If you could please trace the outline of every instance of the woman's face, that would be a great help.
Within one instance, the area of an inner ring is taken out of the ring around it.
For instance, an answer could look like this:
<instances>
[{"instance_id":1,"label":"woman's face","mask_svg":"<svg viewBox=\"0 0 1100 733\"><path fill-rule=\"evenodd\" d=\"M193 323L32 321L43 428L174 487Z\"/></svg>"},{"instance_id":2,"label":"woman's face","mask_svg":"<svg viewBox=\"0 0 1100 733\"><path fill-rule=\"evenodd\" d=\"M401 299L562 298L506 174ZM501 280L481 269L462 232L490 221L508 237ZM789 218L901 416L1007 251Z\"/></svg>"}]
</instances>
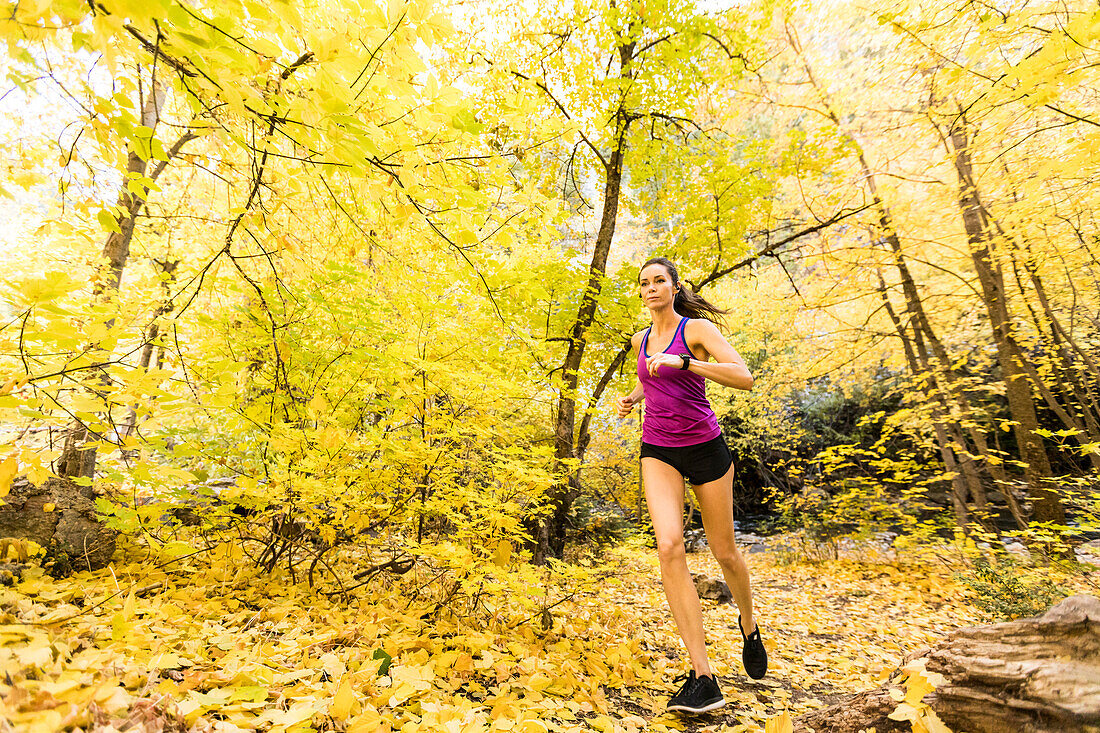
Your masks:
<instances>
[{"instance_id":1,"label":"woman's face","mask_svg":"<svg viewBox=\"0 0 1100 733\"><path fill-rule=\"evenodd\" d=\"M677 288L674 284L667 268L663 264L655 263L644 268L639 275L640 296L644 304L651 309L673 302Z\"/></svg>"}]
</instances>

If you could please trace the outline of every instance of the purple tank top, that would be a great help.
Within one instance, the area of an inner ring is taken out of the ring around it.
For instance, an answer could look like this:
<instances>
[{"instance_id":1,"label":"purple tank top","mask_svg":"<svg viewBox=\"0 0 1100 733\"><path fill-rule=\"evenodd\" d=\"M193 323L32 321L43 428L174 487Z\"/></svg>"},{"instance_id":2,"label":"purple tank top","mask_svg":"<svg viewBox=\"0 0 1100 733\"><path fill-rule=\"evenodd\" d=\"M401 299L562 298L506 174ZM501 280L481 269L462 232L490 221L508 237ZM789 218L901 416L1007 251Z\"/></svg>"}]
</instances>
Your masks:
<instances>
[{"instance_id":1,"label":"purple tank top","mask_svg":"<svg viewBox=\"0 0 1100 733\"><path fill-rule=\"evenodd\" d=\"M658 367L658 377L651 377L645 365L650 327L644 335L637 363L637 371L645 399L642 441L649 444L664 447L681 447L699 444L714 439L721 434L720 426L705 394L705 378L688 370L665 366ZM684 336L684 331L688 318L682 318L671 342L664 351L675 354L691 354Z\"/></svg>"}]
</instances>

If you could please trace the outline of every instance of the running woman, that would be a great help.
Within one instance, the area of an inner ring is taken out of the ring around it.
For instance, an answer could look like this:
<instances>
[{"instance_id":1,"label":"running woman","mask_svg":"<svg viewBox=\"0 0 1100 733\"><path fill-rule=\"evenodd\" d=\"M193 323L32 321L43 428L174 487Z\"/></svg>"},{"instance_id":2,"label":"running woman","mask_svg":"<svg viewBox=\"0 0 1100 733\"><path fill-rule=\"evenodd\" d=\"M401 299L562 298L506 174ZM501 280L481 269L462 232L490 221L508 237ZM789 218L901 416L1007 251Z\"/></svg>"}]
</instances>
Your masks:
<instances>
[{"instance_id":1,"label":"running woman","mask_svg":"<svg viewBox=\"0 0 1100 733\"><path fill-rule=\"evenodd\" d=\"M632 392L617 401L618 417L626 417L637 403L646 399L641 448L641 473L647 504L656 537L662 581L675 624L688 652L691 668L678 692L670 699L667 709L700 714L726 705L708 661L700 600L687 565L682 522L685 476L692 485L700 508L707 540L740 611L739 626L744 643L742 659L747 673L756 680L765 676L768 658L754 615L748 568L735 543L732 500L733 459L704 391L706 378L730 387L750 390L754 380L742 358L723 336L714 322L725 313L683 285L672 262L660 256L644 263L639 275L640 296L651 314L652 326L632 336L632 345L637 355L638 380Z\"/></svg>"}]
</instances>

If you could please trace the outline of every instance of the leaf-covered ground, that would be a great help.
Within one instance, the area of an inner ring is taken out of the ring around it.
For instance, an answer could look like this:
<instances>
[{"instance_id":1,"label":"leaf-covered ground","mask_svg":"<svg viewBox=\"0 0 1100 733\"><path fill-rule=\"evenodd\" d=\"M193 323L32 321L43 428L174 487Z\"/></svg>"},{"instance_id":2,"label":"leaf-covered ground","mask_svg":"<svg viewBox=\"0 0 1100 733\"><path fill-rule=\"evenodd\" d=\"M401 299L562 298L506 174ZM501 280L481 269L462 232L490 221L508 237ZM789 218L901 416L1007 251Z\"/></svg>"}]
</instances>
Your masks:
<instances>
[{"instance_id":1,"label":"leaf-covered ground","mask_svg":"<svg viewBox=\"0 0 1100 733\"><path fill-rule=\"evenodd\" d=\"M712 659L730 705L717 713L695 718L675 717L662 710L685 663L661 590L653 550L618 550L608 565L571 580L529 584L526 599L498 594L479 598L473 613L457 614L429 594L411 596L416 573L361 588L351 603L287 583L285 577L263 577L225 550L174 562L162 568L140 557L107 570L55 581L31 571L13 588L0 590L0 726L9 730L110 729L233 731L240 729L385 731L762 730L768 718L830 704L845 694L878 685L908 653L933 643L955 627L980 622L963 589L943 565L848 561L785 565L767 552L747 556L772 667L764 681L752 681L742 672L736 608L704 601ZM689 556L693 570L718 578L718 567L708 553Z\"/></svg>"}]
</instances>

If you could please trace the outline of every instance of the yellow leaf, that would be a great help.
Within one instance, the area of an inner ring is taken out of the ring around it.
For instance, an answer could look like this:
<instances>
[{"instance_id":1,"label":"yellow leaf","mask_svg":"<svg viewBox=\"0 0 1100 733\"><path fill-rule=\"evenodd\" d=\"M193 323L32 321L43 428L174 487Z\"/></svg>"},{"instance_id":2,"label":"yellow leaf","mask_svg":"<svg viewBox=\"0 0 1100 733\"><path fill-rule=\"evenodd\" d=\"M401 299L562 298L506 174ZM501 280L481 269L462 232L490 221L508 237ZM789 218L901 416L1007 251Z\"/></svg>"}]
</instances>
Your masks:
<instances>
[{"instance_id":1,"label":"yellow leaf","mask_svg":"<svg viewBox=\"0 0 1100 733\"><path fill-rule=\"evenodd\" d=\"M0 497L7 496L10 490L10 485L18 470L18 466L17 462L13 456L10 456L0 463Z\"/></svg>"},{"instance_id":2,"label":"yellow leaf","mask_svg":"<svg viewBox=\"0 0 1100 733\"><path fill-rule=\"evenodd\" d=\"M44 466L40 465L30 464L25 467L27 479L35 486L39 486L48 478L49 474L48 469Z\"/></svg>"},{"instance_id":3,"label":"yellow leaf","mask_svg":"<svg viewBox=\"0 0 1100 733\"><path fill-rule=\"evenodd\" d=\"M921 721L924 725L929 733L953 733L949 727L942 721L934 711L928 709Z\"/></svg>"},{"instance_id":4,"label":"yellow leaf","mask_svg":"<svg viewBox=\"0 0 1100 733\"><path fill-rule=\"evenodd\" d=\"M76 394L71 399L70 406L74 411L89 412L95 412L104 410L104 402L90 395L80 394Z\"/></svg>"},{"instance_id":5,"label":"yellow leaf","mask_svg":"<svg viewBox=\"0 0 1100 733\"><path fill-rule=\"evenodd\" d=\"M133 702L133 696L122 687L112 685L100 688L94 695L95 701L99 707L110 713L115 713L125 709Z\"/></svg>"},{"instance_id":6,"label":"yellow leaf","mask_svg":"<svg viewBox=\"0 0 1100 733\"><path fill-rule=\"evenodd\" d=\"M893 720L900 721L913 721L919 719L920 714L913 706L903 702L891 713L887 717Z\"/></svg>"},{"instance_id":7,"label":"yellow leaf","mask_svg":"<svg viewBox=\"0 0 1100 733\"><path fill-rule=\"evenodd\" d=\"M111 622L112 630L111 635L113 641L120 642L126 640L131 628L135 610L135 598L132 590L123 605L123 608L112 616Z\"/></svg>"},{"instance_id":8,"label":"yellow leaf","mask_svg":"<svg viewBox=\"0 0 1100 733\"><path fill-rule=\"evenodd\" d=\"M915 707L919 706L923 697L936 689L921 674L912 674L907 682L907 688L904 701Z\"/></svg>"},{"instance_id":9,"label":"yellow leaf","mask_svg":"<svg viewBox=\"0 0 1100 733\"><path fill-rule=\"evenodd\" d=\"M335 694L329 709L329 714L334 718L341 720L346 720L350 715L355 701L355 697L349 677L344 677Z\"/></svg>"},{"instance_id":10,"label":"yellow leaf","mask_svg":"<svg viewBox=\"0 0 1100 733\"><path fill-rule=\"evenodd\" d=\"M538 692L541 692L545 690L552 684L553 680L541 673L537 673L531 676L527 683L530 688Z\"/></svg>"},{"instance_id":11,"label":"yellow leaf","mask_svg":"<svg viewBox=\"0 0 1100 733\"><path fill-rule=\"evenodd\" d=\"M22 664L26 666L45 667L53 662L53 651L44 637L40 639L35 639L30 645L15 649L13 653L16 659Z\"/></svg>"},{"instance_id":12,"label":"yellow leaf","mask_svg":"<svg viewBox=\"0 0 1100 733\"><path fill-rule=\"evenodd\" d=\"M593 729L600 731L602 733L614 733L616 729L614 721L608 717L602 715L592 719L589 723Z\"/></svg>"},{"instance_id":13,"label":"yellow leaf","mask_svg":"<svg viewBox=\"0 0 1100 733\"><path fill-rule=\"evenodd\" d=\"M55 507L55 503L47 503L43 505L43 511L46 512L50 512L54 511Z\"/></svg>"},{"instance_id":14,"label":"yellow leaf","mask_svg":"<svg viewBox=\"0 0 1100 733\"><path fill-rule=\"evenodd\" d=\"M498 544L494 553L493 561L496 565L501 566L507 565L510 559L512 551L512 545L510 541L506 540L502 540Z\"/></svg>"},{"instance_id":15,"label":"yellow leaf","mask_svg":"<svg viewBox=\"0 0 1100 733\"><path fill-rule=\"evenodd\" d=\"M389 725L379 714L376 710L369 708L365 712L353 720L349 725L347 729L348 733L379 733L382 731L388 731L391 729Z\"/></svg>"},{"instance_id":16,"label":"yellow leaf","mask_svg":"<svg viewBox=\"0 0 1100 733\"><path fill-rule=\"evenodd\" d=\"M299 723L311 719L316 712L316 702L311 700L307 700L294 703L290 708L284 711L280 710L270 710L266 712L264 716L274 724L278 726L290 727Z\"/></svg>"},{"instance_id":17,"label":"yellow leaf","mask_svg":"<svg viewBox=\"0 0 1100 733\"><path fill-rule=\"evenodd\" d=\"M793 722L788 712L784 711L777 715L769 718L765 721L765 733L793 733Z\"/></svg>"},{"instance_id":18,"label":"yellow leaf","mask_svg":"<svg viewBox=\"0 0 1100 733\"><path fill-rule=\"evenodd\" d=\"M100 224L105 230L121 234L121 229L117 217L109 211L105 209L99 211L97 215L97 219Z\"/></svg>"}]
</instances>

